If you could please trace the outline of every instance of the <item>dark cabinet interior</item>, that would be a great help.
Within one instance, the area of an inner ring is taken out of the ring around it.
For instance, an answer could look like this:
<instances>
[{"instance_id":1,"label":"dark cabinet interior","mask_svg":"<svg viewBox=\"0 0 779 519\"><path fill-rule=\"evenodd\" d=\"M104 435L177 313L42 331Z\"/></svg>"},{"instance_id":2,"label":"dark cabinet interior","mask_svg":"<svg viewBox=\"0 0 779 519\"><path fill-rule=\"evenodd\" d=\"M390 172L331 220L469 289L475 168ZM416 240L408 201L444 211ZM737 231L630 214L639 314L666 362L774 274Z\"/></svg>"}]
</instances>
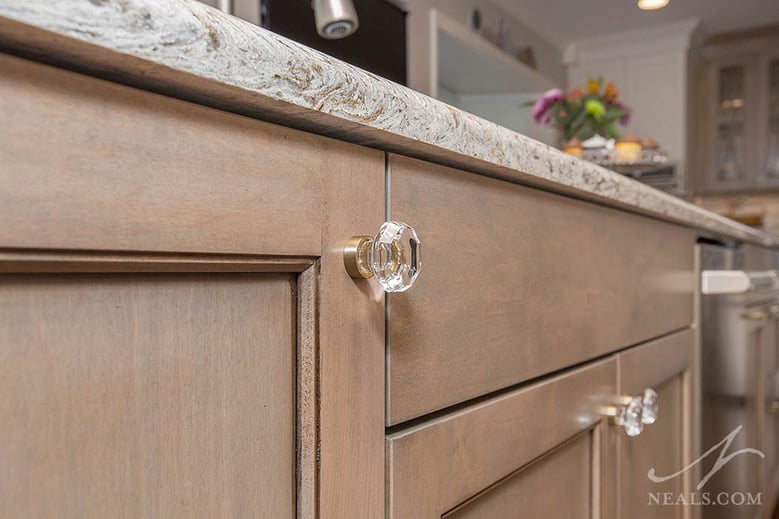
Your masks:
<instances>
[{"instance_id":1,"label":"dark cabinet interior","mask_svg":"<svg viewBox=\"0 0 779 519\"><path fill-rule=\"evenodd\" d=\"M261 0L262 26L282 35L403 85L407 85L406 60L406 13L398 7L385 0L353 0L359 19L359 28L355 33L345 38L337 40L324 39L317 34L313 9L310 0Z\"/></svg>"}]
</instances>

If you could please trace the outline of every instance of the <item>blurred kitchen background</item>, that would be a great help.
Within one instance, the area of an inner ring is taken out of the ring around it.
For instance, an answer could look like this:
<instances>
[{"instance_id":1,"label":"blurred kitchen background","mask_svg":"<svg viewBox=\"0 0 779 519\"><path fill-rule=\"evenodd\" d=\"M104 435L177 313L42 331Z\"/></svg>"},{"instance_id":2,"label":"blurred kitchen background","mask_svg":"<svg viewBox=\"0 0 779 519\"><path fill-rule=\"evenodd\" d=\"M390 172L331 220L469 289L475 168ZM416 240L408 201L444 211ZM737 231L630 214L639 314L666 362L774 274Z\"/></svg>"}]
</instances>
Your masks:
<instances>
[{"instance_id":1,"label":"blurred kitchen background","mask_svg":"<svg viewBox=\"0 0 779 519\"><path fill-rule=\"evenodd\" d=\"M211 0L206 3L448 103L549 144L564 147L558 131L533 121L530 105L551 88L586 88L589 79L601 77L617 86L621 102L631 109L629 124L620 129L626 146L641 142L645 152L659 147L660 162L640 160L612 165L612 169L750 225L779 233L779 0L501 0L285 0ZM327 17L335 18L341 8L359 24L355 27L340 22L326 28Z\"/></svg>"}]
</instances>

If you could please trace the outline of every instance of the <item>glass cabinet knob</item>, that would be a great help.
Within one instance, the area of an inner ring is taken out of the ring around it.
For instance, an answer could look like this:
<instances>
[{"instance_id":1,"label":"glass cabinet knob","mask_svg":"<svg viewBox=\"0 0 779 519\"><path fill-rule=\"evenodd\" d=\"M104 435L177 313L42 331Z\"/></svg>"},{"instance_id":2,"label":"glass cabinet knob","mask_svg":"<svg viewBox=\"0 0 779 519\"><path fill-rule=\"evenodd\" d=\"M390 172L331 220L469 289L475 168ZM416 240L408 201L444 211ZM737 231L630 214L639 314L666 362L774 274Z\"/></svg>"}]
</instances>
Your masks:
<instances>
[{"instance_id":1,"label":"glass cabinet knob","mask_svg":"<svg viewBox=\"0 0 779 519\"><path fill-rule=\"evenodd\" d=\"M641 396L623 396L618 398L617 405L610 406L603 409L602 413L612 418L613 423L624 428L627 435L631 437L639 435L643 431L644 425L654 424L659 414L659 397L656 391L651 388L646 388Z\"/></svg>"},{"instance_id":2,"label":"glass cabinet knob","mask_svg":"<svg viewBox=\"0 0 779 519\"><path fill-rule=\"evenodd\" d=\"M643 431L644 423L642 420L642 398L637 396L630 399L628 403L622 406L619 412L614 418L614 422L618 425L623 427L627 435L631 437L637 436Z\"/></svg>"},{"instance_id":3,"label":"glass cabinet knob","mask_svg":"<svg viewBox=\"0 0 779 519\"><path fill-rule=\"evenodd\" d=\"M652 424L656 421L659 411L659 397L656 391L651 388L647 388L644 392L642 403L643 403L641 417L641 421L646 425Z\"/></svg>"},{"instance_id":4,"label":"glass cabinet knob","mask_svg":"<svg viewBox=\"0 0 779 519\"><path fill-rule=\"evenodd\" d=\"M402 292L411 288L419 276L421 265L421 244L416 232L411 226L403 222L386 221L375 236L354 236L349 239L344 249L344 264L349 275L354 278L375 278L386 292Z\"/></svg>"}]
</instances>

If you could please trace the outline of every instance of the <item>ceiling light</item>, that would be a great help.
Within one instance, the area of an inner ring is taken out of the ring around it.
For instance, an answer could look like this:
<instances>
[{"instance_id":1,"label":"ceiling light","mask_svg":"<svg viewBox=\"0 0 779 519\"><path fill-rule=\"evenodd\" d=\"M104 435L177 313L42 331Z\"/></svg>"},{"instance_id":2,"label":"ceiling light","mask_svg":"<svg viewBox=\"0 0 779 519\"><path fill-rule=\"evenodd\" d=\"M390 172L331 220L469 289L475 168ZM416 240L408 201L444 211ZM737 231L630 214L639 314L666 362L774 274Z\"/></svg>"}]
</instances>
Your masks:
<instances>
[{"instance_id":1,"label":"ceiling light","mask_svg":"<svg viewBox=\"0 0 779 519\"><path fill-rule=\"evenodd\" d=\"M656 10L666 6L669 2L669 0L638 0L637 3L638 7L643 10Z\"/></svg>"}]
</instances>

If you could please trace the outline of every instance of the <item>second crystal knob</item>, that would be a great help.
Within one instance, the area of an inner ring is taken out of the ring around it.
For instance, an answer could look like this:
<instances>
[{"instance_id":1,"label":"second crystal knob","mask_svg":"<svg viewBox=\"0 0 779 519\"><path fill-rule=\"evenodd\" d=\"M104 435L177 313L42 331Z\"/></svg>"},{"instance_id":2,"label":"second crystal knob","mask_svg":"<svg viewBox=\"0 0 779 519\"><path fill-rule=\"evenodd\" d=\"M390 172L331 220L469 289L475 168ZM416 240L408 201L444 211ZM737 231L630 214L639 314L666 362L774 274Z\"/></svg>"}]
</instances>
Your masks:
<instances>
[{"instance_id":1,"label":"second crystal knob","mask_svg":"<svg viewBox=\"0 0 779 519\"><path fill-rule=\"evenodd\" d=\"M651 388L646 388L643 396L642 403L641 420L644 424L651 425L656 421L659 411L659 397L656 391Z\"/></svg>"},{"instance_id":2,"label":"second crystal knob","mask_svg":"<svg viewBox=\"0 0 779 519\"><path fill-rule=\"evenodd\" d=\"M643 430L645 425L653 424L657 419L659 411L659 397L656 391L651 388L646 388L641 396L625 396L619 397L616 405L606 407L603 411L607 416L611 416L615 424L623 427L627 435L632 437L640 434Z\"/></svg>"},{"instance_id":3,"label":"second crystal knob","mask_svg":"<svg viewBox=\"0 0 779 519\"><path fill-rule=\"evenodd\" d=\"M614 418L615 423L623 427L627 435L631 437L637 436L643 431L644 423L641 418L642 412L642 401L641 397L632 397L628 403L621 408L619 412Z\"/></svg>"},{"instance_id":4,"label":"second crystal knob","mask_svg":"<svg viewBox=\"0 0 779 519\"><path fill-rule=\"evenodd\" d=\"M370 278L375 276L379 283L386 292L402 292L412 287L419 275L421 264L421 244L416 232L411 226L403 222L387 221L380 228L375 237L365 236L352 236L344 249L344 262L347 271L352 278Z\"/></svg>"}]
</instances>

